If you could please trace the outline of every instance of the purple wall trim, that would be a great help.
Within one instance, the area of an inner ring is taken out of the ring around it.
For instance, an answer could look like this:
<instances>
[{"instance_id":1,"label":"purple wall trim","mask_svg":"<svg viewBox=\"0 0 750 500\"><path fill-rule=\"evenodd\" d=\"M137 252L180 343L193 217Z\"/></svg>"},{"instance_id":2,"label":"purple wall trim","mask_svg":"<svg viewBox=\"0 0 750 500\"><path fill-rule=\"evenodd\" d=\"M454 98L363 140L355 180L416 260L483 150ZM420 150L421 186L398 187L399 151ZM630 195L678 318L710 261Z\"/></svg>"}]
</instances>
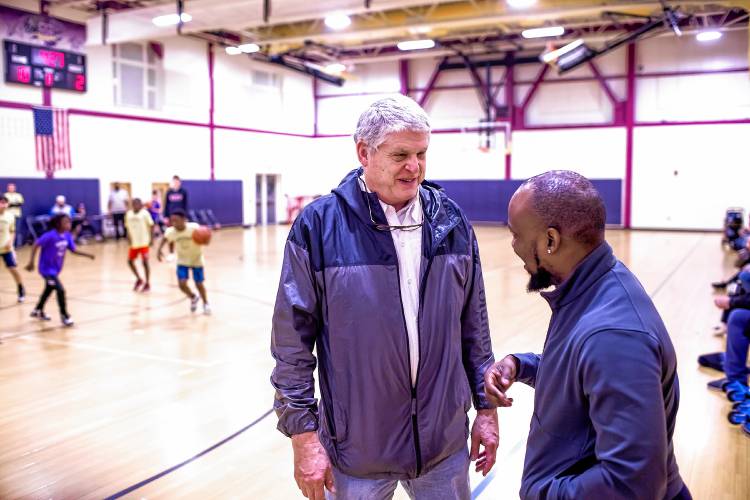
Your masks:
<instances>
[{"instance_id":1,"label":"purple wall trim","mask_svg":"<svg viewBox=\"0 0 750 500\"><path fill-rule=\"evenodd\" d=\"M215 126L214 122L215 100L214 73L214 59L213 44L209 43L207 46L208 70L209 84L209 120L210 142L210 179L215 181Z\"/></svg>"},{"instance_id":2,"label":"purple wall trim","mask_svg":"<svg viewBox=\"0 0 750 500\"><path fill-rule=\"evenodd\" d=\"M741 124L750 124L750 118L743 119L717 120L691 121L676 121L668 122L664 121L660 122L641 122L635 123L635 126L640 127L669 126L705 125Z\"/></svg>"},{"instance_id":3,"label":"purple wall trim","mask_svg":"<svg viewBox=\"0 0 750 500\"><path fill-rule=\"evenodd\" d=\"M514 66L508 66L505 75L504 89L505 93L505 100L507 111L507 119L510 125L508 137L505 137L506 148L505 153L504 176L505 180L510 180L512 177L512 135L515 121L514 117L515 111L515 93Z\"/></svg>"},{"instance_id":4,"label":"purple wall trim","mask_svg":"<svg viewBox=\"0 0 750 500\"><path fill-rule=\"evenodd\" d=\"M124 114L80 109L71 108L67 111L72 115L79 115L103 118L120 119L166 124L202 127L209 127L208 123L196 122L163 118Z\"/></svg>"},{"instance_id":5,"label":"purple wall trim","mask_svg":"<svg viewBox=\"0 0 750 500\"><path fill-rule=\"evenodd\" d=\"M632 206L632 187L633 165L633 154L634 142L633 135L635 122L636 96L636 43L630 43L627 47L627 75L625 119L626 133L626 157L624 187L624 226L627 230L631 228Z\"/></svg>"},{"instance_id":6,"label":"purple wall trim","mask_svg":"<svg viewBox=\"0 0 750 500\"><path fill-rule=\"evenodd\" d=\"M52 106L52 89L47 87L43 87L42 90L42 105L45 106Z\"/></svg>"},{"instance_id":7,"label":"purple wall trim","mask_svg":"<svg viewBox=\"0 0 750 500\"><path fill-rule=\"evenodd\" d=\"M318 136L318 105L320 97L318 93L319 91L319 82L317 77L313 75L312 80L312 86L313 108L313 136L316 137Z\"/></svg>"},{"instance_id":8,"label":"purple wall trim","mask_svg":"<svg viewBox=\"0 0 750 500\"><path fill-rule=\"evenodd\" d=\"M23 103L10 101L0 100L0 108L18 109L22 109L29 110L33 108L32 104Z\"/></svg>"},{"instance_id":9,"label":"purple wall trim","mask_svg":"<svg viewBox=\"0 0 750 500\"><path fill-rule=\"evenodd\" d=\"M285 136L307 138L311 138L322 137L324 136L316 136L309 134L303 134L287 132L276 131L233 126L221 125L215 125L215 129L238 131L256 133L264 134Z\"/></svg>"},{"instance_id":10,"label":"purple wall trim","mask_svg":"<svg viewBox=\"0 0 750 500\"><path fill-rule=\"evenodd\" d=\"M593 60L588 62L588 65L597 80L607 96L614 107L616 107L620 100L615 96L613 92L600 72L597 66Z\"/></svg>"},{"instance_id":11,"label":"purple wall trim","mask_svg":"<svg viewBox=\"0 0 750 500\"><path fill-rule=\"evenodd\" d=\"M349 97L361 97L365 96L386 95L394 94L400 92L394 90L394 91L367 92L344 93L340 94L331 94L317 95L318 99L344 98ZM409 91L413 91L415 89L409 89Z\"/></svg>"},{"instance_id":12,"label":"purple wall trim","mask_svg":"<svg viewBox=\"0 0 750 500\"><path fill-rule=\"evenodd\" d=\"M406 96L409 92L409 76L410 71L409 66L409 59L400 59L399 62L399 71L400 89L400 93Z\"/></svg>"}]
</instances>

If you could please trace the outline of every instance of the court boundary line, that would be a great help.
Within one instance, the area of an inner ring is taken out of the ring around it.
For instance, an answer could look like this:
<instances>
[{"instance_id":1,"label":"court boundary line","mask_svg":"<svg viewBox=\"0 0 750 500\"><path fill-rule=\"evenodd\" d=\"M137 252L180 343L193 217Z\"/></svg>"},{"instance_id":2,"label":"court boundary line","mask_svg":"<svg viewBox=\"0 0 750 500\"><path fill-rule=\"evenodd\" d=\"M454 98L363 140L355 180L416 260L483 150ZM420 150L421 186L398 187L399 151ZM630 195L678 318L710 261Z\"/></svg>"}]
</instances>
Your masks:
<instances>
[{"instance_id":1,"label":"court boundary line","mask_svg":"<svg viewBox=\"0 0 750 500\"><path fill-rule=\"evenodd\" d=\"M112 495L105 498L105 500L115 500L122 497L155 481L189 464L235 438L262 421L273 413L273 409L269 409L265 413L249 424L220 441L187 459L152 476L126 488Z\"/></svg>"}]
</instances>

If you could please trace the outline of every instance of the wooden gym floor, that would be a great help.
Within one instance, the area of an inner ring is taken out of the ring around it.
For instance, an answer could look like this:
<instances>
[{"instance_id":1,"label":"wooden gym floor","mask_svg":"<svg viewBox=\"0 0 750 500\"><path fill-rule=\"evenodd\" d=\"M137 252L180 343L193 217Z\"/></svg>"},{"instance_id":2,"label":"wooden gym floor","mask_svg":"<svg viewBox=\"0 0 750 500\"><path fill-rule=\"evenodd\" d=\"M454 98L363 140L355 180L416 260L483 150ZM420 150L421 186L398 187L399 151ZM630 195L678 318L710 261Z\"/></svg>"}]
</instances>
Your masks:
<instances>
[{"instance_id":1,"label":"wooden gym floor","mask_svg":"<svg viewBox=\"0 0 750 500\"><path fill-rule=\"evenodd\" d=\"M146 295L131 292L133 280L127 267L125 242L88 245L98 258L94 262L68 254L61 279L68 291L69 309L77 324L73 329L60 328L56 302L52 297L45 308L54 320L43 324L28 317L43 284L37 274L23 271L29 294L26 304L17 307L11 276L0 268L0 499L103 498L125 491L128 498L224 498L273 499L301 498L293 480L290 442L275 430L276 417L268 414L272 404L270 340L270 324L287 226L219 231L207 251L207 285L213 316L190 315L187 302L177 289L173 263L158 263L153 259L152 291ZM678 464L696 499L745 499L750 491L750 439L726 421L729 403L704 385L719 374L697 368L697 355L723 349L723 340L710 335L719 315L712 305L710 283L731 273L731 257L719 247L719 234L610 231L607 235L617 254L638 276L655 301L669 329L678 354L682 398L675 441ZM502 227L477 227L496 357L514 351L541 350L549 314L545 301L525 292L526 275L511 249L508 231ZM534 391L520 384L512 389L516 405L500 411L501 439L498 461L491 477L471 476L475 498L517 498ZM19 251L19 264L26 265L29 249ZM171 469L206 450L210 450L182 467ZM396 498L407 498L399 488Z\"/></svg>"}]
</instances>

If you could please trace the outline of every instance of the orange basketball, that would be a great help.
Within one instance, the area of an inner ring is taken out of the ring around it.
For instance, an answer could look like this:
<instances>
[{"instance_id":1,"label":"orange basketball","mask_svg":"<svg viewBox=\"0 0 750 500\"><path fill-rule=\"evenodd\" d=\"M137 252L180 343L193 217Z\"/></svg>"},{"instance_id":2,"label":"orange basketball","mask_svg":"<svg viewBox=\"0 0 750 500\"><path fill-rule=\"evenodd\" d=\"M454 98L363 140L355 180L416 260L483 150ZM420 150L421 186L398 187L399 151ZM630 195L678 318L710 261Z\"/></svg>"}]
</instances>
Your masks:
<instances>
[{"instance_id":1,"label":"orange basketball","mask_svg":"<svg viewBox=\"0 0 750 500\"><path fill-rule=\"evenodd\" d=\"M204 226L200 226L200 227L194 230L192 234L192 238L194 242L200 245L206 245L210 243L211 237L211 231L208 227Z\"/></svg>"}]
</instances>

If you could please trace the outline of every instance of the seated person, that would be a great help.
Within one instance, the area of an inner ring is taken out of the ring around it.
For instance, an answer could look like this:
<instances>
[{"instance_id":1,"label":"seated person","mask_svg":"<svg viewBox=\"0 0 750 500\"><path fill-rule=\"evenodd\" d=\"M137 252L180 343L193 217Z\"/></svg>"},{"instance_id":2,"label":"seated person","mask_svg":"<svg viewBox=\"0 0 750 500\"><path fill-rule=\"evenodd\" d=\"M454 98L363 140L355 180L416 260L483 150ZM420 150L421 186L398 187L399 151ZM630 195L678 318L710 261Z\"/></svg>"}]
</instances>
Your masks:
<instances>
[{"instance_id":1,"label":"seated person","mask_svg":"<svg viewBox=\"0 0 750 500\"><path fill-rule=\"evenodd\" d=\"M84 202L81 202L76 206L75 215L72 220L73 228L72 233L75 239L75 242L85 241L84 235L89 235L92 237L96 237L96 232L87 213L86 207Z\"/></svg>"},{"instance_id":2,"label":"seated person","mask_svg":"<svg viewBox=\"0 0 750 500\"><path fill-rule=\"evenodd\" d=\"M72 206L66 203L66 199L64 195L58 195L56 198L55 203L50 210L49 215L54 216L60 214L64 214L71 218L76 214Z\"/></svg>"},{"instance_id":3,"label":"seated person","mask_svg":"<svg viewBox=\"0 0 750 500\"><path fill-rule=\"evenodd\" d=\"M727 335L726 350L724 360L724 369L727 380L710 382L708 387L715 388L721 388L734 401L743 401L750 396L747 383L748 369L746 365L750 343L750 270L744 270L738 275L742 285L738 293L732 296L726 295L716 297L714 301L717 307L728 312L727 319Z\"/></svg>"}]
</instances>

